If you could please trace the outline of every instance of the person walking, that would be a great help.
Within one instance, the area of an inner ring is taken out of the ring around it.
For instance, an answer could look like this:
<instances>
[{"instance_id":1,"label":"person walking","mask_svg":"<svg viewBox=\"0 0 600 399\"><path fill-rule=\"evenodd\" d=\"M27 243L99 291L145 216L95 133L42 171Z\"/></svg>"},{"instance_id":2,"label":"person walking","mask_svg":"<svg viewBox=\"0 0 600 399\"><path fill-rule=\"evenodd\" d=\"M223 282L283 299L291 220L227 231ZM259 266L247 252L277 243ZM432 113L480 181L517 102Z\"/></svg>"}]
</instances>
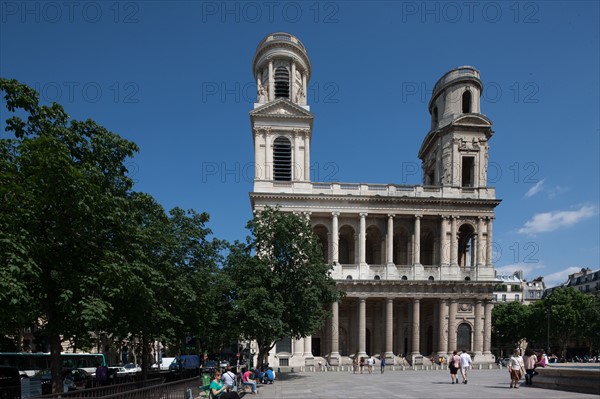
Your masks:
<instances>
[{"instance_id":1,"label":"person walking","mask_svg":"<svg viewBox=\"0 0 600 399\"><path fill-rule=\"evenodd\" d=\"M510 359L509 364L509 370L511 381L510 388L519 388L519 382L525 372L524 363L522 358L520 354L520 349L515 349Z\"/></svg>"},{"instance_id":2,"label":"person walking","mask_svg":"<svg viewBox=\"0 0 600 399\"><path fill-rule=\"evenodd\" d=\"M365 364L365 359L366 358L362 357L360 359L360 371L361 375L363 373L363 369Z\"/></svg>"},{"instance_id":3,"label":"person walking","mask_svg":"<svg viewBox=\"0 0 600 399\"><path fill-rule=\"evenodd\" d=\"M353 360L353 373L356 374L358 367L358 355L356 355Z\"/></svg>"},{"instance_id":4,"label":"person walking","mask_svg":"<svg viewBox=\"0 0 600 399\"><path fill-rule=\"evenodd\" d=\"M532 385L532 377L538 374L535 370L536 365L538 362L537 356L533 350L528 347L525 352L525 355L523 359L524 363L524 366L526 374L525 375L526 385Z\"/></svg>"},{"instance_id":5,"label":"person walking","mask_svg":"<svg viewBox=\"0 0 600 399\"><path fill-rule=\"evenodd\" d=\"M460 367L460 356L458 356L457 351L453 351L453 354L449 357L447 362L450 373L452 384L458 384L457 373L457 372Z\"/></svg>"},{"instance_id":6,"label":"person walking","mask_svg":"<svg viewBox=\"0 0 600 399\"><path fill-rule=\"evenodd\" d=\"M472 366L472 359L470 355L468 354L466 350L463 350L460 356L460 365L461 373L463 381L462 382L466 385L468 381L467 376L468 371Z\"/></svg>"},{"instance_id":7,"label":"person walking","mask_svg":"<svg viewBox=\"0 0 600 399\"><path fill-rule=\"evenodd\" d=\"M381 371L381 374L383 374L385 370L386 362L385 355L382 354L381 359L380 367Z\"/></svg>"}]
</instances>

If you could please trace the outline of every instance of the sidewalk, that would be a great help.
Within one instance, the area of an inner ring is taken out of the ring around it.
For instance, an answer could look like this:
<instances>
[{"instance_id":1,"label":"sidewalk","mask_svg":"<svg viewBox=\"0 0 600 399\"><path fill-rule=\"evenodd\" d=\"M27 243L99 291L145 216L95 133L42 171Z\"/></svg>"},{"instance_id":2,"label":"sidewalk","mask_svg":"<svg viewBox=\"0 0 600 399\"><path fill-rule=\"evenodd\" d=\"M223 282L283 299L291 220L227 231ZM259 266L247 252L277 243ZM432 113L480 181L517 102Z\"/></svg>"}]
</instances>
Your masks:
<instances>
[{"instance_id":1,"label":"sidewalk","mask_svg":"<svg viewBox=\"0 0 600 399\"><path fill-rule=\"evenodd\" d=\"M246 395L246 399L252 398L265 399L301 399L324 398L354 399L377 398L442 398L455 397L484 398L542 398L546 399L597 398L599 396L538 388L531 386L521 385L520 389L509 389L510 379L506 369L481 370L470 370L468 384L451 384L448 370L412 371L387 371L382 375L377 368L373 374L356 374L346 372L282 373L273 385L259 385L259 395Z\"/></svg>"}]
</instances>

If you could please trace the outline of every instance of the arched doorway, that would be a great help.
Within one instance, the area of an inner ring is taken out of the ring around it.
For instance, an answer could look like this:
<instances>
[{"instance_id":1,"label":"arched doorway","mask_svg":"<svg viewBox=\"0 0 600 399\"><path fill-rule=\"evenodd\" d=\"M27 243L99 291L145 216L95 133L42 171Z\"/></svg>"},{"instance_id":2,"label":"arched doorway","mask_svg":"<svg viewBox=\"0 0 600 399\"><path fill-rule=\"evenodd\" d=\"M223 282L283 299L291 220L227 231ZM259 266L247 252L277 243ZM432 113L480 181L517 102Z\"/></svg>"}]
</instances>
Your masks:
<instances>
[{"instance_id":1,"label":"arched doorway","mask_svg":"<svg viewBox=\"0 0 600 399\"><path fill-rule=\"evenodd\" d=\"M463 323L458 326L457 333L457 350L462 350L471 351L471 326L467 323Z\"/></svg>"}]
</instances>

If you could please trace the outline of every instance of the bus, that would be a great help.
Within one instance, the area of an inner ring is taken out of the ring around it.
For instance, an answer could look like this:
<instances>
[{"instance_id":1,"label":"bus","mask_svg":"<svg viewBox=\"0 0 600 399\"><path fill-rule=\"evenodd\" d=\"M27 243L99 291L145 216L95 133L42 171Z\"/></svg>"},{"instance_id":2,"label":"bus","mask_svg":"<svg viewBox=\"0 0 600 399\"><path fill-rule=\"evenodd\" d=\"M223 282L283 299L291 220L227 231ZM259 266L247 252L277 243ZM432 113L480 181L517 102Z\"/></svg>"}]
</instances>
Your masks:
<instances>
[{"instance_id":1,"label":"bus","mask_svg":"<svg viewBox=\"0 0 600 399\"><path fill-rule=\"evenodd\" d=\"M0 353L0 365L16 367L21 374L27 374L30 378L38 371L46 369L50 369L50 353L45 353L41 352L37 353L5 353ZM97 366L102 365L106 366L104 354L74 353L63 353L61 355L62 368L77 368L86 370L89 374L94 374Z\"/></svg>"}]
</instances>

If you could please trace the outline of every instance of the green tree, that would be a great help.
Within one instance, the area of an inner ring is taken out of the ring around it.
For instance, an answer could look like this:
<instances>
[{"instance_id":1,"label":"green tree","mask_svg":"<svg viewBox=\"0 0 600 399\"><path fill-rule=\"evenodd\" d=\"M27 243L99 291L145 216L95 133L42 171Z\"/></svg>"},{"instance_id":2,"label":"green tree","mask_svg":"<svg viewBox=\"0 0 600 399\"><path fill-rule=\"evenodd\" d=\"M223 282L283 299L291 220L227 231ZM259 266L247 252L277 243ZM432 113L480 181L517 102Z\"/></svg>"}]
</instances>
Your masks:
<instances>
[{"instance_id":1,"label":"green tree","mask_svg":"<svg viewBox=\"0 0 600 399\"><path fill-rule=\"evenodd\" d=\"M529 324L530 309L525 305L520 302L510 302L500 303L495 306L492 312L492 339L498 347L504 347L508 346L511 348L517 347L522 339L527 339L529 332L528 328Z\"/></svg>"},{"instance_id":2,"label":"green tree","mask_svg":"<svg viewBox=\"0 0 600 399\"><path fill-rule=\"evenodd\" d=\"M251 234L245 245L237 242L231 246L224 271L233 283L230 288L229 296L241 334L246 339L257 341L259 352L259 362L264 362L270 350L277 341L286 337L301 338L315 333L330 316L328 309L329 304L340 299L341 294L336 287L335 282L331 277L331 266L324 263L320 244L313 232L308 218L267 207L263 210L255 213L255 217L247 224Z\"/></svg>"},{"instance_id":3,"label":"green tree","mask_svg":"<svg viewBox=\"0 0 600 399\"><path fill-rule=\"evenodd\" d=\"M39 321L51 345L53 392L60 392L60 356L62 338L76 341L107 321L113 307L110 298L112 288L101 284L121 263L122 220L132 184L124 162L137 151L137 146L90 120L82 121L71 120L60 105L41 106L36 91L14 80L0 79L0 85L10 117L6 121L6 128L15 138L0 139L0 208L0 259L2 282L0 301L4 314L15 314L4 318L11 327L29 325Z\"/></svg>"},{"instance_id":4,"label":"green tree","mask_svg":"<svg viewBox=\"0 0 600 399\"><path fill-rule=\"evenodd\" d=\"M589 319L594 308L594 299L591 295L585 294L571 287L554 289L543 301L543 307L545 314L549 316L550 330L550 338L552 342L558 343L561 349L561 357L565 358L567 345L571 340L579 338L589 339L590 329L594 321Z\"/></svg>"}]
</instances>

